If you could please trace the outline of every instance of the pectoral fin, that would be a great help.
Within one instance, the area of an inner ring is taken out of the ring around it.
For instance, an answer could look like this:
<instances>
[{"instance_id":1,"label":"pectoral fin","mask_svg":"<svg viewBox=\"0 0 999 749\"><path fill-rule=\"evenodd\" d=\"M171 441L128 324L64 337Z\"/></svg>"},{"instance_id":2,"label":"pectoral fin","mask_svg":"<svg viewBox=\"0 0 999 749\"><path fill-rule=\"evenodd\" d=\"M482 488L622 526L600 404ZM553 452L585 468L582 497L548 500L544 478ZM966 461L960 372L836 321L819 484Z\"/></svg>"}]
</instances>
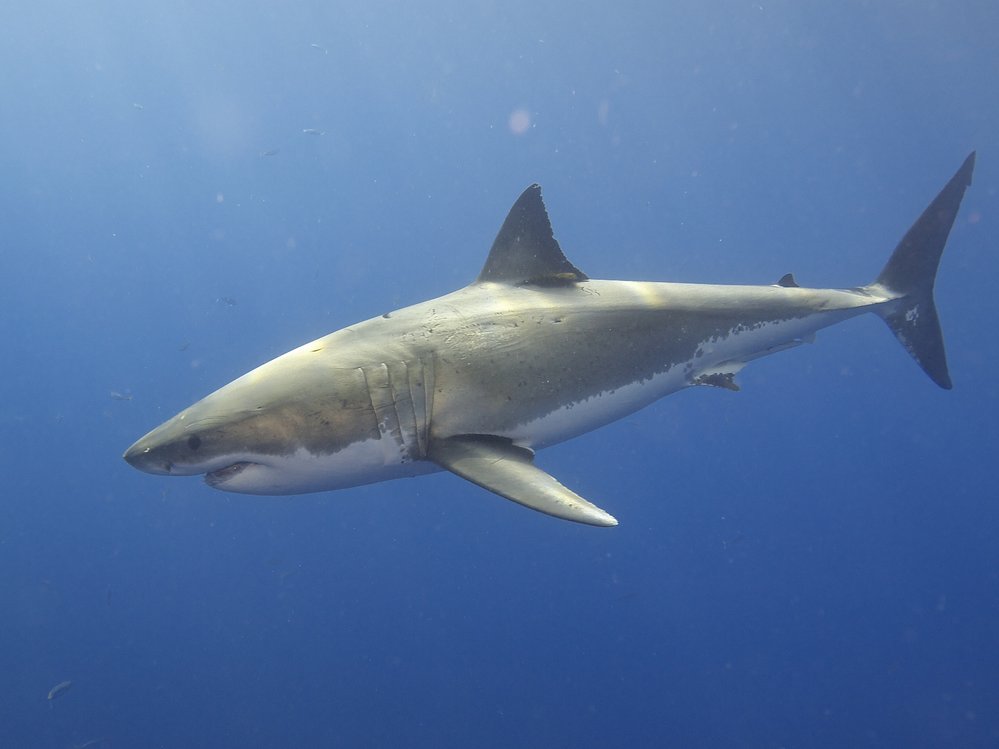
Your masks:
<instances>
[{"instance_id":1,"label":"pectoral fin","mask_svg":"<svg viewBox=\"0 0 999 749\"><path fill-rule=\"evenodd\" d=\"M428 458L442 467L492 492L530 508L553 516L581 523L599 526L615 526L618 522L615 518L573 492L533 464L533 451L513 445L508 439L487 435L462 435L434 441L429 450Z\"/></svg>"}]
</instances>

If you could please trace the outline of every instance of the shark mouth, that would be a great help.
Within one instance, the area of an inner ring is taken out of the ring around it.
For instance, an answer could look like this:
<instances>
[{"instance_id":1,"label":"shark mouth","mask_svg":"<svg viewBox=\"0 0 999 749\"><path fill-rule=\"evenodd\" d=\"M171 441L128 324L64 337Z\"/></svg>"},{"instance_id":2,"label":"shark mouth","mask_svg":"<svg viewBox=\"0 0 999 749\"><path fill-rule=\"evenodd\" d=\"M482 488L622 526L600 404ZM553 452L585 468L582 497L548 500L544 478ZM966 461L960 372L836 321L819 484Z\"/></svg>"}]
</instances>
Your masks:
<instances>
[{"instance_id":1,"label":"shark mouth","mask_svg":"<svg viewBox=\"0 0 999 749\"><path fill-rule=\"evenodd\" d=\"M212 487L216 487L221 485L238 475L245 469L255 464L251 462L240 461L214 471L205 474L204 480L206 484Z\"/></svg>"}]
</instances>

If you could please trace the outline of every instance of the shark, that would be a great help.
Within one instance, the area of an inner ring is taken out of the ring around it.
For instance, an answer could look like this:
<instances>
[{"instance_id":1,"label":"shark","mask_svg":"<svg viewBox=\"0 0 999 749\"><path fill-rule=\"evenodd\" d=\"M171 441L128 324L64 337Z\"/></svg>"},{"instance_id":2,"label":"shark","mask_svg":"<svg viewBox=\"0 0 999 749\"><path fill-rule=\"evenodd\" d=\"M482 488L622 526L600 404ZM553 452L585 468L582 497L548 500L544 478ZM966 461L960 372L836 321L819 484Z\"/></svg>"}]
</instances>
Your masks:
<instances>
[{"instance_id":1,"label":"shark","mask_svg":"<svg viewBox=\"0 0 999 749\"><path fill-rule=\"evenodd\" d=\"M551 516L594 526L617 526L615 517L564 485L534 462L537 451L606 425L687 387L738 389L736 374L753 360L812 341L819 330L866 313L878 315L929 378L941 388L952 388L933 291L940 258L974 169L973 152L900 240L877 278L865 285L843 289L801 287L790 273L769 285L723 285L592 279L569 261L555 238L539 185L528 186L510 210L475 281L460 290L343 328L285 353L213 392L140 438L124 452L125 461L147 473L174 476L200 475L215 490L260 495L286 495L333 490L445 470L509 500Z\"/></svg>"}]
</instances>

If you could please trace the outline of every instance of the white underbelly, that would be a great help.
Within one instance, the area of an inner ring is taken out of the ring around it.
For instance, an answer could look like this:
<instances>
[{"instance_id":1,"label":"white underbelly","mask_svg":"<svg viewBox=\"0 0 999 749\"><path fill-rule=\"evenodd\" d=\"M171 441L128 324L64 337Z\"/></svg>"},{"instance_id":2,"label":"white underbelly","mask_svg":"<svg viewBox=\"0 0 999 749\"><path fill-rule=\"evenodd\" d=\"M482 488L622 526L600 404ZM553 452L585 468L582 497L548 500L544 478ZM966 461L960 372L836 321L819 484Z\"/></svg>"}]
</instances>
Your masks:
<instances>
[{"instance_id":1,"label":"white underbelly","mask_svg":"<svg viewBox=\"0 0 999 749\"><path fill-rule=\"evenodd\" d=\"M213 486L221 490L241 493L265 495L285 495L327 491L428 473L439 470L436 465L425 461L403 461L395 445L388 445L384 439L370 439L354 443L333 454L314 454L301 447L294 452L283 456L261 455L242 455L233 460L249 463L230 478Z\"/></svg>"},{"instance_id":2,"label":"white underbelly","mask_svg":"<svg viewBox=\"0 0 999 749\"><path fill-rule=\"evenodd\" d=\"M643 381L638 381L585 398L538 417L503 434L519 445L533 449L538 449L558 443L592 430L628 415L673 392L680 390L689 384L680 368L675 368Z\"/></svg>"}]
</instances>

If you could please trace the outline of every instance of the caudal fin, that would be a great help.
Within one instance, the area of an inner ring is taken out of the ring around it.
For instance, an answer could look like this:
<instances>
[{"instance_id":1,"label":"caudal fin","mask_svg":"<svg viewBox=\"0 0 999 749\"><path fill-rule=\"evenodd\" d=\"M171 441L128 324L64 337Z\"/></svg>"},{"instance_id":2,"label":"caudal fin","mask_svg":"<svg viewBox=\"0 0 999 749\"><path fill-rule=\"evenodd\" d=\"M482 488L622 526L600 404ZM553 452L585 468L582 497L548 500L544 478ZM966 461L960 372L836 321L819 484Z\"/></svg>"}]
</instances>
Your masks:
<instances>
[{"instance_id":1,"label":"caudal fin","mask_svg":"<svg viewBox=\"0 0 999 749\"><path fill-rule=\"evenodd\" d=\"M966 189L970 186L976 153L972 152L956 173L900 241L872 287L880 287L897 301L878 308L878 312L900 342L931 379L942 388L950 389L952 385L948 370L942 333L933 297L934 282L942 253Z\"/></svg>"}]
</instances>

